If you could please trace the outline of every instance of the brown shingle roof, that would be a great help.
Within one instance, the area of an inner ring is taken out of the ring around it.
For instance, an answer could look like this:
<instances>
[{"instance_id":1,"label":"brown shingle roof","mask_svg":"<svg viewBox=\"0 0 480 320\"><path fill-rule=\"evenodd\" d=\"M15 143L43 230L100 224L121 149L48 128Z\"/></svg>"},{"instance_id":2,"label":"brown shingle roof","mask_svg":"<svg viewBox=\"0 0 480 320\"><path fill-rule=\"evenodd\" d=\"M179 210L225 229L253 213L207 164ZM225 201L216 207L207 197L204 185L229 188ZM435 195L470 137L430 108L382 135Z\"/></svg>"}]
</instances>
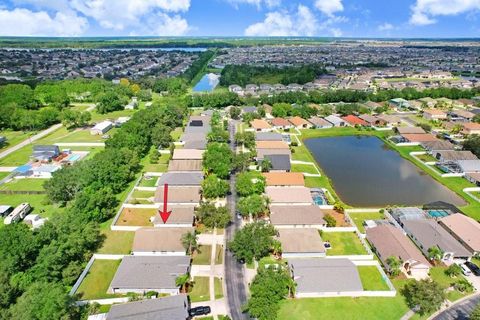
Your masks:
<instances>
[{"instance_id":1,"label":"brown shingle roof","mask_svg":"<svg viewBox=\"0 0 480 320\"><path fill-rule=\"evenodd\" d=\"M256 148L259 149L289 149L289 147L287 143L283 141L256 141Z\"/></svg>"},{"instance_id":2,"label":"brown shingle roof","mask_svg":"<svg viewBox=\"0 0 480 320\"><path fill-rule=\"evenodd\" d=\"M422 134L427 133L420 127L398 127L396 128L399 134Z\"/></svg>"},{"instance_id":3,"label":"brown shingle roof","mask_svg":"<svg viewBox=\"0 0 480 320\"><path fill-rule=\"evenodd\" d=\"M195 204L200 201L200 192L201 186L169 186L168 191L168 203L190 203ZM155 202L159 203L163 203L164 190L164 186L159 186L156 191L155 196Z\"/></svg>"},{"instance_id":4,"label":"brown shingle roof","mask_svg":"<svg viewBox=\"0 0 480 320\"><path fill-rule=\"evenodd\" d=\"M273 225L325 225L326 223L324 219L323 220L324 215L323 211L317 206L313 205L275 205L270 207L270 220Z\"/></svg>"},{"instance_id":5,"label":"brown shingle roof","mask_svg":"<svg viewBox=\"0 0 480 320\"><path fill-rule=\"evenodd\" d=\"M475 252L480 252L480 224L473 219L462 214L457 213L440 219L440 224L450 231L459 239L469 247Z\"/></svg>"},{"instance_id":6,"label":"brown shingle roof","mask_svg":"<svg viewBox=\"0 0 480 320\"><path fill-rule=\"evenodd\" d=\"M259 119L255 119L250 122L251 126L255 129L270 129L271 127L271 125L267 122L265 120Z\"/></svg>"},{"instance_id":7,"label":"brown shingle roof","mask_svg":"<svg viewBox=\"0 0 480 320\"><path fill-rule=\"evenodd\" d=\"M142 228L136 231L131 251L140 253L145 252L185 252L185 249L182 243L181 239L184 233L192 232L193 228Z\"/></svg>"},{"instance_id":8,"label":"brown shingle roof","mask_svg":"<svg viewBox=\"0 0 480 320\"><path fill-rule=\"evenodd\" d=\"M282 127L286 127L291 126L291 123L285 119L283 118L275 118L271 120L271 124L274 126Z\"/></svg>"},{"instance_id":9,"label":"brown shingle roof","mask_svg":"<svg viewBox=\"0 0 480 320\"><path fill-rule=\"evenodd\" d=\"M194 149L175 149L173 155L172 159L175 160L191 160L189 159L197 160L201 160L204 152L204 150Z\"/></svg>"},{"instance_id":10,"label":"brown shingle roof","mask_svg":"<svg viewBox=\"0 0 480 320\"><path fill-rule=\"evenodd\" d=\"M169 172L182 171L201 171L202 169L202 160L190 160L186 159L188 160L171 160L169 161L168 170Z\"/></svg>"},{"instance_id":11,"label":"brown shingle roof","mask_svg":"<svg viewBox=\"0 0 480 320\"><path fill-rule=\"evenodd\" d=\"M283 253L325 253L325 248L321 238L317 229L313 228L279 228L278 231Z\"/></svg>"},{"instance_id":12,"label":"brown shingle roof","mask_svg":"<svg viewBox=\"0 0 480 320\"><path fill-rule=\"evenodd\" d=\"M419 142L434 141L438 141L439 139L434 136L435 135L429 134L402 134L402 136L410 142Z\"/></svg>"},{"instance_id":13,"label":"brown shingle roof","mask_svg":"<svg viewBox=\"0 0 480 320\"><path fill-rule=\"evenodd\" d=\"M304 119L298 116L296 116L288 119L290 123L297 127L301 127L305 125L310 125L310 123Z\"/></svg>"},{"instance_id":14,"label":"brown shingle roof","mask_svg":"<svg viewBox=\"0 0 480 320\"><path fill-rule=\"evenodd\" d=\"M303 187L283 187L267 186L266 189L266 194L270 199L272 204L279 203L314 203L309 188Z\"/></svg>"}]
</instances>

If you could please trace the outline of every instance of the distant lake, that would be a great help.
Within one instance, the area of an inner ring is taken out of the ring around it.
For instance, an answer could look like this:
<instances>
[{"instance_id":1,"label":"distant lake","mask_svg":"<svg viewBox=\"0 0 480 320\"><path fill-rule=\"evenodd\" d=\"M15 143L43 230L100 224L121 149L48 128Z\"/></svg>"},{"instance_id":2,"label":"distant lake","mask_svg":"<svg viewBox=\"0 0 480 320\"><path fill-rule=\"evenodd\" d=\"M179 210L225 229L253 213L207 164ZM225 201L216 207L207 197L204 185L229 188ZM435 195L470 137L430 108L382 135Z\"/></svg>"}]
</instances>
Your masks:
<instances>
[{"instance_id":1,"label":"distant lake","mask_svg":"<svg viewBox=\"0 0 480 320\"><path fill-rule=\"evenodd\" d=\"M459 206L467 204L463 199L441 184L410 162L399 155L396 151L389 148L383 141L376 137L358 136L348 136L346 137L318 138L308 139L304 142L324 172L331 180L338 195L347 204L359 207L379 207L389 205L421 205L436 201L444 201Z\"/></svg>"},{"instance_id":2,"label":"distant lake","mask_svg":"<svg viewBox=\"0 0 480 320\"><path fill-rule=\"evenodd\" d=\"M220 79L220 75L212 73L209 73L204 75L198 83L194 86L193 91L196 92L209 92L213 91L218 84Z\"/></svg>"}]
</instances>

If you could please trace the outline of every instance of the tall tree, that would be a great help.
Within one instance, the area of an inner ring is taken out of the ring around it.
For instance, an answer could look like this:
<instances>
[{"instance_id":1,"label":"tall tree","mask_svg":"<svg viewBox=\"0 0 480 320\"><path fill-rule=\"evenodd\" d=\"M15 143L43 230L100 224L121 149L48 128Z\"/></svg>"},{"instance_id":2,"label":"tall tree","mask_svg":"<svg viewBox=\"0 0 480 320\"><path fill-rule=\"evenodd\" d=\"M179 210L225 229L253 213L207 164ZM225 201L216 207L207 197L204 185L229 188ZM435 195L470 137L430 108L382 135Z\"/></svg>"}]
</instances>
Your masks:
<instances>
[{"instance_id":1,"label":"tall tree","mask_svg":"<svg viewBox=\"0 0 480 320\"><path fill-rule=\"evenodd\" d=\"M236 232L233 240L228 243L228 247L232 250L238 260L244 259L248 263L252 263L253 259L258 260L268 255L273 250L274 242L273 236L275 235L275 231L274 227L263 222L254 222L248 224L243 228Z\"/></svg>"},{"instance_id":2,"label":"tall tree","mask_svg":"<svg viewBox=\"0 0 480 320\"><path fill-rule=\"evenodd\" d=\"M414 280L407 283L403 289L403 293L406 298L408 305L413 309L418 309L418 313L422 315L431 313L439 309L441 305L444 301L446 296L443 288L435 281L429 279L425 279L420 281Z\"/></svg>"},{"instance_id":3,"label":"tall tree","mask_svg":"<svg viewBox=\"0 0 480 320\"><path fill-rule=\"evenodd\" d=\"M187 252L187 254L191 254L196 250L198 249L198 244L197 240L198 238L195 230L192 232L188 232L182 235L181 240L183 245Z\"/></svg>"}]
</instances>

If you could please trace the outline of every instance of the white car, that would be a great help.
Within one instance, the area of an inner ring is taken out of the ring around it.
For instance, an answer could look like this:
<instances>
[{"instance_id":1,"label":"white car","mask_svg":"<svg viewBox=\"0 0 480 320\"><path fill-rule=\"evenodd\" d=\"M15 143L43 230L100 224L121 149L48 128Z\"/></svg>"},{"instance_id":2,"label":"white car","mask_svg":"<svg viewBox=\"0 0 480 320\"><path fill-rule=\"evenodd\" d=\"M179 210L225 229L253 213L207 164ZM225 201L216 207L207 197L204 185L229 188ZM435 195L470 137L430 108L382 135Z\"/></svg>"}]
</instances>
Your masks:
<instances>
[{"instance_id":1,"label":"white car","mask_svg":"<svg viewBox=\"0 0 480 320\"><path fill-rule=\"evenodd\" d=\"M472 273L470 269L464 264L461 264L460 266L462 270L462 273L466 276L470 276Z\"/></svg>"}]
</instances>

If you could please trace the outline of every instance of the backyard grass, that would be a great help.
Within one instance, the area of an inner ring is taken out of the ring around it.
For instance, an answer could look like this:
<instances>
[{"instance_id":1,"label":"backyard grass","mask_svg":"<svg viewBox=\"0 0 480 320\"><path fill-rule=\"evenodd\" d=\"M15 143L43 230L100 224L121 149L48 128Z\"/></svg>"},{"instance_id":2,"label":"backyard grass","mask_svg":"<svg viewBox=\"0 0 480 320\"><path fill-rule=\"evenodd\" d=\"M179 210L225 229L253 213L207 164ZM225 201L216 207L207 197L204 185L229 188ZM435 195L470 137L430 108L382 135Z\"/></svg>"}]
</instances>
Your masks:
<instances>
[{"instance_id":1,"label":"backyard grass","mask_svg":"<svg viewBox=\"0 0 480 320\"><path fill-rule=\"evenodd\" d=\"M368 254L357 236L354 232L324 232L320 235L323 241L329 241L331 245L331 248L327 250L327 255L361 255Z\"/></svg>"},{"instance_id":2,"label":"backyard grass","mask_svg":"<svg viewBox=\"0 0 480 320\"><path fill-rule=\"evenodd\" d=\"M47 217L49 218L58 213L62 213L65 209L65 208L50 204L46 202L46 195L41 194L39 195L8 194L0 194L0 204L5 205L9 205L15 207L22 203L27 202L33 207L32 213L40 214L43 218Z\"/></svg>"},{"instance_id":3,"label":"backyard grass","mask_svg":"<svg viewBox=\"0 0 480 320\"><path fill-rule=\"evenodd\" d=\"M291 164L291 171L294 172L299 172L313 174L318 174L318 173L313 164L312 165L306 164L298 164L295 163Z\"/></svg>"},{"instance_id":4,"label":"backyard grass","mask_svg":"<svg viewBox=\"0 0 480 320\"><path fill-rule=\"evenodd\" d=\"M223 291L222 282L219 278L215 277L214 280L214 285L215 299L219 299L223 298Z\"/></svg>"},{"instance_id":5,"label":"backyard grass","mask_svg":"<svg viewBox=\"0 0 480 320\"><path fill-rule=\"evenodd\" d=\"M0 186L0 190L21 191L44 191L44 189L43 184L49 179L31 178L25 178L21 179L13 179L7 183L4 184Z\"/></svg>"},{"instance_id":6,"label":"backyard grass","mask_svg":"<svg viewBox=\"0 0 480 320\"><path fill-rule=\"evenodd\" d=\"M310 177L306 176L308 177L304 177L305 185L306 187L311 188L319 188L323 187L322 182L322 178L320 177Z\"/></svg>"},{"instance_id":7,"label":"backyard grass","mask_svg":"<svg viewBox=\"0 0 480 320\"><path fill-rule=\"evenodd\" d=\"M32 131L32 132L15 131L7 130L4 130L0 131L0 136L4 136L7 140L5 144L1 146L0 147L0 151L2 151L11 147L12 147L25 140L30 136L35 134L36 132Z\"/></svg>"},{"instance_id":8,"label":"backyard grass","mask_svg":"<svg viewBox=\"0 0 480 320\"><path fill-rule=\"evenodd\" d=\"M139 190L135 189L133 192L132 197L135 198L149 198L154 197L155 193L154 191L149 191Z\"/></svg>"},{"instance_id":9,"label":"backyard grass","mask_svg":"<svg viewBox=\"0 0 480 320\"><path fill-rule=\"evenodd\" d=\"M147 179L144 177L143 177L140 182L139 185L141 187L155 187L157 180L158 182L158 177L151 177L148 179Z\"/></svg>"},{"instance_id":10,"label":"backyard grass","mask_svg":"<svg viewBox=\"0 0 480 320\"><path fill-rule=\"evenodd\" d=\"M206 301L210 300L209 291L209 278L207 277L195 277L193 280L193 288L191 288L189 293L190 299L191 302L195 302Z\"/></svg>"},{"instance_id":11,"label":"backyard grass","mask_svg":"<svg viewBox=\"0 0 480 320\"><path fill-rule=\"evenodd\" d=\"M200 245L198 249L193 255L193 257L192 264L197 265L210 265L211 259L211 245Z\"/></svg>"},{"instance_id":12,"label":"backyard grass","mask_svg":"<svg viewBox=\"0 0 480 320\"><path fill-rule=\"evenodd\" d=\"M103 254L130 254L131 250L135 233L136 232L122 231L113 231L109 229L102 229L101 234L104 238L101 246L98 251L98 253Z\"/></svg>"},{"instance_id":13,"label":"backyard grass","mask_svg":"<svg viewBox=\"0 0 480 320\"><path fill-rule=\"evenodd\" d=\"M84 300L108 298L114 297L119 295L108 294L107 291L110 284L121 261L122 260L95 260L87 275L81 284L76 293L76 294L80 294L80 299Z\"/></svg>"},{"instance_id":14,"label":"backyard grass","mask_svg":"<svg viewBox=\"0 0 480 320\"><path fill-rule=\"evenodd\" d=\"M376 266L358 266L358 269L361 280L362 281L363 289L367 291L388 291L389 287L378 270Z\"/></svg>"},{"instance_id":15,"label":"backyard grass","mask_svg":"<svg viewBox=\"0 0 480 320\"><path fill-rule=\"evenodd\" d=\"M363 223L366 220L376 220L385 219L384 214L377 211L378 212L361 212L349 213L349 215L361 233L365 233L365 229Z\"/></svg>"},{"instance_id":16,"label":"backyard grass","mask_svg":"<svg viewBox=\"0 0 480 320\"><path fill-rule=\"evenodd\" d=\"M156 209L150 208L124 208L121 213L119 218L117 221L116 225L123 226L151 226L150 217L154 216L157 212Z\"/></svg>"},{"instance_id":17,"label":"backyard grass","mask_svg":"<svg viewBox=\"0 0 480 320\"><path fill-rule=\"evenodd\" d=\"M438 161L438 160L429 154L422 154L420 155L416 155L416 157L420 160L424 162L434 162Z\"/></svg>"}]
</instances>

